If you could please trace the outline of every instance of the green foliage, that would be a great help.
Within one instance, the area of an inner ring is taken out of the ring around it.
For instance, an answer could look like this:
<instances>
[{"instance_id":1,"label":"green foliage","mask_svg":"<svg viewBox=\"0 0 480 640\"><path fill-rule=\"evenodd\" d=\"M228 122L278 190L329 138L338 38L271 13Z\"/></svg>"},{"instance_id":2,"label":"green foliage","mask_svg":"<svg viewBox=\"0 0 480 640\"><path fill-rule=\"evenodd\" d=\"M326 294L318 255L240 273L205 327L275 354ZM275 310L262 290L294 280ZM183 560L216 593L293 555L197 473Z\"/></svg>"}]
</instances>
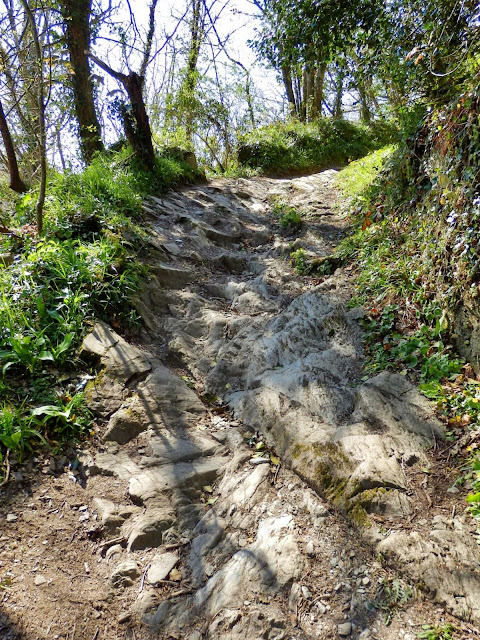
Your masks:
<instances>
[{"instance_id":1,"label":"green foliage","mask_svg":"<svg viewBox=\"0 0 480 640\"><path fill-rule=\"evenodd\" d=\"M83 393L77 393L72 397L65 397L59 398L56 404L37 406L31 412L31 414L37 424L52 438L64 440L67 439L78 439L86 433L91 423L92 416L88 410L84 405L84 398Z\"/></svg>"},{"instance_id":2,"label":"green foliage","mask_svg":"<svg viewBox=\"0 0 480 640\"><path fill-rule=\"evenodd\" d=\"M176 158L157 156L154 171L147 171L140 165L128 146L120 151L98 154L89 166L82 173L73 173L53 174L46 203L46 215L47 229L57 234L68 225L80 224L84 220L96 215L103 221L108 222L111 216L126 215L134 216L139 215L143 198L150 193L163 190L180 181L191 180L197 176L196 172L187 164ZM67 227L63 234L65 238L76 229ZM24 197L30 199L30 193Z\"/></svg>"},{"instance_id":3,"label":"green foliage","mask_svg":"<svg viewBox=\"0 0 480 640\"><path fill-rule=\"evenodd\" d=\"M300 248L290 253L290 262L295 269L299 275L308 275L310 272L312 267L307 255L304 249Z\"/></svg>"},{"instance_id":4,"label":"green foliage","mask_svg":"<svg viewBox=\"0 0 480 640\"><path fill-rule=\"evenodd\" d=\"M456 320L452 310L463 305L474 309L478 306L480 263L480 198L476 177L480 170L479 142L480 86L477 78L471 87L445 108L432 110L393 153L376 180L370 183L357 199L356 232L340 244L335 254L345 260L354 259L357 268L358 302L366 304L370 310L364 321L368 375L386 367L399 369L405 374L412 373L424 395L436 402L439 414L448 425L446 439L457 442L470 429L478 429L480 422L480 385L469 365L465 365L448 344ZM480 461L474 444L461 451L464 475L457 480L457 484L468 482L469 494L467 499L472 516L480 521ZM355 173L355 165L347 168Z\"/></svg>"},{"instance_id":5,"label":"green foliage","mask_svg":"<svg viewBox=\"0 0 480 640\"><path fill-rule=\"evenodd\" d=\"M17 199L15 210L10 207L9 227L21 227L15 235L1 237L0 253L8 251L16 256L12 265L0 269L0 390L5 401L0 409L0 455L10 448L20 458L36 444L78 438L87 432L92 418L84 406L82 394L65 389L60 380L72 377L67 372L78 365L77 350L86 331L96 318L101 318L127 330L137 319L129 301L137 288L141 269L136 262L133 247L139 252L145 244L146 232L135 221L141 211L142 198L150 191L162 189L176 181L194 177L194 171L178 160L159 156L154 173L139 168L127 148L119 152L98 155L84 173L53 175L46 205L46 235L40 240L31 234L32 209L35 198L29 193Z\"/></svg>"},{"instance_id":6,"label":"green foliage","mask_svg":"<svg viewBox=\"0 0 480 640\"><path fill-rule=\"evenodd\" d=\"M41 434L35 427L35 422L32 415L25 414L25 402L18 409L9 403L3 403L0 407L0 441L4 448L13 452L21 463L23 459L26 451L32 451L32 446L34 442L41 443L45 442ZM0 449L0 462L4 460Z\"/></svg>"},{"instance_id":7,"label":"green foliage","mask_svg":"<svg viewBox=\"0 0 480 640\"><path fill-rule=\"evenodd\" d=\"M269 0L264 3L265 27L258 35L254 45L258 52L279 68L285 64L309 62L316 60L329 60L340 50L344 50L360 39L360 34L369 29L378 17L379 3L374 1L351 4L321 0Z\"/></svg>"},{"instance_id":8,"label":"green foliage","mask_svg":"<svg viewBox=\"0 0 480 640\"><path fill-rule=\"evenodd\" d=\"M412 597L412 590L401 579L395 578L391 580L384 579L380 584L376 598L373 604L374 608L384 611L385 623L389 625L396 610L403 608Z\"/></svg>"},{"instance_id":9,"label":"green foliage","mask_svg":"<svg viewBox=\"0 0 480 640\"><path fill-rule=\"evenodd\" d=\"M417 637L421 640L453 640L454 636L454 629L451 624L447 624L440 626L426 624L422 626L422 631L417 634Z\"/></svg>"},{"instance_id":10,"label":"green foliage","mask_svg":"<svg viewBox=\"0 0 480 640\"><path fill-rule=\"evenodd\" d=\"M451 347L445 345L441 339L444 326L441 317L441 311L439 307L433 308L425 313L422 319L429 324L421 324L419 329L409 335L402 334L397 327L399 306L395 305L388 305L380 312L373 308L369 316L361 321L365 331L364 336L368 358L366 368L367 376L387 368L396 368L404 371L411 370L416 371L423 386L427 389L445 379L453 379L460 373L463 362L451 354Z\"/></svg>"},{"instance_id":11,"label":"green foliage","mask_svg":"<svg viewBox=\"0 0 480 640\"><path fill-rule=\"evenodd\" d=\"M280 122L253 130L240 139L238 150L238 157L240 165L268 175L281 175L307 172L345 164L349 161L363 156L369 151L383 145L390 140L394 134L393 129L385 125L380 125L369 128L343 120L321 119L308 124L301 123L293 120L285 123Z\"/></svg>"},{"instance_id":12,"label":"green foliage","mask_svg":"<svg viewBox=\"0 0 480 640\"><path fill-rule=\"evenodd\" d=\"M293 205L289 205L279 200L276 200L273 205L272 210L272 214L277 217L281 228L293 231L299 230L302 223L302 218Z\"/></svg>"},{"instance_id":13,"label":"green foliage","mask_svg":"<svg viewBox=\"0 0 480 640\"><path fill-rule=\"evenodd\" d=\"M69 361L82 336L88 321L96 315L104 318L120 316L128 311L127 302L132 292L136 289L137 277L134 265L128 262L125 250L120 243L110 239L101 238L88 243L79 240L64 240L52 239L39 242L27 252L19 256L17 261L8 269L0 270L0 360L4 374L12 365L19 371L25 368L30 375L50 363L60 367Z\"/></svg>"},{"instance_id":14,"label":"green foliage","mask_svg":"<svg viewBox=\"0 0 480 640\"><path fill-rule=\"evenodd\" d=\"M381 170L392 154L395 148L392 144L371 152L361 159L353 161L342 170L338 177L337 184L341 191L356 204L360 204L364 202L368 199L368 188L378 176Z\"/></svg>"},{"instance_id":15,"label":"green foliage","mask_svg":"<svg viewBox=\"0 0 480 640\"><path fill-rule=\"evenodd\" d=\"M476 520L480 522L480 456L473 456L469 463L469 471L470 475L472 492L467 497L467 502L469 505L469 511Z\"/></svg>"}]
</instances>

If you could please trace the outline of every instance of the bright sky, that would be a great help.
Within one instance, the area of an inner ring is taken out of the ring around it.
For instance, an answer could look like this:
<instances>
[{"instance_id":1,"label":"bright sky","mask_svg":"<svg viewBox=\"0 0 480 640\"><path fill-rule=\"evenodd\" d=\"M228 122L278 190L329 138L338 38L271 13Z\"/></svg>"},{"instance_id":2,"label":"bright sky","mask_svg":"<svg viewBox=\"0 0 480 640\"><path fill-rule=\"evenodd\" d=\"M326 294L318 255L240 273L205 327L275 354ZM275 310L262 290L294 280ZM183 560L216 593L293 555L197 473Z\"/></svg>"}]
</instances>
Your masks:
<instances>
[{"instance_id":1,"label":"bright sky","mask_svg":"<svg viewBox=\"0 0 480 640\"><path fill-rule=\"evenodd\" d=\"M227 47L230 55L241 62L248 68L252 68L252 77L260 84L262 89L277 92L279 88L274 71L267 69L261 64L257 62L255 52L247 45L247 41L253 38L255 33L255 8L250 0L218 0L214 5L212 0L207 0L212 8L212 16L220 12L220 17L216 25L219 35L223 38L230 34ZM176 18L180 18L185 10L185 0L161 0L157 6L156 19L157 29L164 29L168 33L174 29L177 22ZM148 21L148 3L144 0L130 0L130 5L135 15L139 28L145 29Z\"/></svg>"}]
</instances>

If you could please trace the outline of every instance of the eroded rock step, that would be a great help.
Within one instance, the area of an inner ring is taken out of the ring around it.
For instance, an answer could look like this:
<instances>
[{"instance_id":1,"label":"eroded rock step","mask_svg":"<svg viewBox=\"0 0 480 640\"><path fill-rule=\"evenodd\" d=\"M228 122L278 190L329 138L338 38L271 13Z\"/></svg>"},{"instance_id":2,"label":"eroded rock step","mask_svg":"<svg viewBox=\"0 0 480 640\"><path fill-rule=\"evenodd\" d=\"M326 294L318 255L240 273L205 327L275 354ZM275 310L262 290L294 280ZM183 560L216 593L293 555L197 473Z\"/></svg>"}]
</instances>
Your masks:
<instances>
[{"instance_id":1,"label":"eroded rock step","mask_svg":"<svg viewBox=\"0 0 480 640\"><path fill-rule=\"evenodd\" d=\"M429 405L402 376L385 373L361 384L362 351L357 321L361 311L347 309L348 285L340 273L320 284L297 280L285 259L291 247L265 214L270 200L281 195L291 201L311 204L329 197L330 171L316 176L289 181L221 182L150 201L147 206L154 226L153 243L163 262L138 303L150 332L150 353L127 344L107 327L99 325L84 348L102 361L102 373L88 391L92 408L109 420L105 436L106 450L89 463L91 474L113 474L127 485L131 505L99 504L105 528L123 539L111 581L112 590L141 580L141 593L128 615L137 615L161 637L209 638L400 637L386 628L372 604L379 595L379 580L387 577L382 567L368 558L355 540L359 535L384 558L389 558L455 615L480 622L480 552L465 516L450 519L439 513L420 533L401 525L412 517L415 497L409 486L410 471L429 464L429 449L443 432ZM154 355L161 343L189 369L198 389L229 404L236 420L211 415L195 393ZM343 230L329 215L329 224L314 218L295 243L322 255ZM257 433L281 457L282 470L266 461L254 466L243 432ZM353 534L326 504L336 505L357 529ZM310 490L285 467L291 468L318 493ZM378 525L379 520L389 522L389 529ZM165 592L158 604L159 588Z\"/></svg>"}]
</instances>

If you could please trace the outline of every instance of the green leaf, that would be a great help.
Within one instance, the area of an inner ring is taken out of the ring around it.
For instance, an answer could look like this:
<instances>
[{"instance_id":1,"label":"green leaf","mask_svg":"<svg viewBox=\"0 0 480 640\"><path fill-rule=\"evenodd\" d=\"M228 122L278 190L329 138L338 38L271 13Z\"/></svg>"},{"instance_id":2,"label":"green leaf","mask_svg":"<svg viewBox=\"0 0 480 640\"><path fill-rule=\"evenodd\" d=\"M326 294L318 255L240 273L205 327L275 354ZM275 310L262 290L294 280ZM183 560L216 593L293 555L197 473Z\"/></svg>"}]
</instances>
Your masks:
<instances>
[{"instance_id":1,"label":"green leaf","mask_svg":"<svg viewBox=\"0 0 480 640\"><path fill-rule=\"evenodd\" d=\"M20 431L12 434L4 434L0 435L0 439L7 448L14 450L18 447L18 445L22 438L22 434Z\"/></svg>"},{"instance_id":2,"label":"green leaf","mask_svg":"<svg viewBox=\"0 0 480 640\"><path fill-rule=\"evenodd\" d=\"M278 466L280 462L279 458L271 454L270 457L270 461L272 465L277 466Z\"/></svg>"},{"instance_id":3,"label":"green leaf","mask_svg":"<svg viewBox=\"0 0 480 640\"><path fill-rule=\"evenodd\" d=\"M54 349L55 360L63 353L68 350L74 338L74 333L67 333L62 342Z\"/></svg>"},{"instance_id":4,"label":"green leaf","mask_svg":"<svg viewBox=\"0 0 480 640\"><path fill-rule=\"evenodd\" d=\"M412 354L411 354L407 356L406 356L404 360L407 367L412 368L416 367L418 363L418 357Z\"/></svg>"},{"instance_id":5,"label":"green leaf","mask_svg":"<svg viewBox=\"0 0 480 640\"><path fill-rule=\"evenodd\" d=\"M47 351L42 351L38 356L39 360L46 361L54 361L54 358L51 352Z\"/></svg>"},{"instance_id":6,"label":"green leaf","mask_svg":"<svg viewBox=\"0 0 480 640\"><path fill-rule=\"evenodd\" d=\"M467 496L466 501L469 503L473 503L480 502L480 492L476 492L478 493L471 494Z\"/></svg>"},{"instance_id":7,"label":"green leaf","mask_svg":"<svg viewBox=\"0 0 480 640\"><path fill-rule=\"evenodd\" d=\"M57 310L47 310L48 315L59 322L62 322L63 320L62 316L61 316Z\"/></svg>"},{"instance_id":8,"label":"green leaf","mask_svg":"<svg viewBox=\"0 0 480 640\"><path fill-rule=\"evenodd\" d=\"M4 376L6 372L12 365L16 364L16 361L8 361L2 368L2 373Z\"/></svg>"},{"instance_id":9,"label":"green leaf","mask_svg":"<svg viewBox=\"0 0 480 640\"><path fill-rule=\"evenodd\" d=\"M43 405L32 410L32 416L39 416L43 415L51 417L63 417L67 419L70 417L70 410L62 411L58 406L54 405Z\"/></svg>"},{"instance_id":10,"label":"green leaf","mask_svg":"<svg viewBox=\"0 0 480 640\"><path fill-rule=\"evenodd\" d=\"M439 382L433 381L434 382L424 383L419 385L419 389L425 396L429 398L434 399L438 398L439 396L443 396L443 392L441 384Z\"/></svg>"}]
</instances>

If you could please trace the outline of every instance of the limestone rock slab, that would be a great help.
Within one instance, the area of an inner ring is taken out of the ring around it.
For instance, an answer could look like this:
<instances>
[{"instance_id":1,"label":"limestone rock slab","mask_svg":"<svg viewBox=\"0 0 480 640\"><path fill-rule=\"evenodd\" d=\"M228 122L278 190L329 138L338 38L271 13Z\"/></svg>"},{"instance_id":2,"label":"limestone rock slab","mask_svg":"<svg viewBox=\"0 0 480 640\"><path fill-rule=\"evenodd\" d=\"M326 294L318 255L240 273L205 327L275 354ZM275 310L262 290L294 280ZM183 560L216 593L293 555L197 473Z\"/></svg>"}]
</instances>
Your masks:
<instances>
[{"instance_id":1,"label":"limestone rock slab","mask_svg":"<svg viewBox=\"0 0 480 640\"><path fill-rule=\"evenodd\" d=\"M225 464L227 459L217 456L213 456L189 462L182 462L171 465L164 465L138 471L129 478L129 493L134 502L144 502L155 497L161 493L179 487L185 490L192 488L200 488L214 481L217 475Z\"/></svg>"},{"instance_id":2,"label":"limestone rock slab","mask_svg":"<svg viewBox=\"0 0 480 640\"><path fill-rule=\"evenodd\" d=\"M166 507L162 508L150 508L145 512L126 522L122 530L123 534L128 538L127 547L128 551L133 551L142 550L148 548L156 548L162 544L163 533L175 523L175 515L173 510Z\"/></svg>"},{"instance_id":3,"label":"limestone rock slab","mask_svg":"<svg viewBox=\"0 0 480 640\"><path fill-rule=\"evenodd\" d=\"M171 570L175 567L179 560L178 556L173 553L161 553L154 556L147 574L147 579L150 584L154 585L167 578Z\"/></svg>"}]
</instances>

